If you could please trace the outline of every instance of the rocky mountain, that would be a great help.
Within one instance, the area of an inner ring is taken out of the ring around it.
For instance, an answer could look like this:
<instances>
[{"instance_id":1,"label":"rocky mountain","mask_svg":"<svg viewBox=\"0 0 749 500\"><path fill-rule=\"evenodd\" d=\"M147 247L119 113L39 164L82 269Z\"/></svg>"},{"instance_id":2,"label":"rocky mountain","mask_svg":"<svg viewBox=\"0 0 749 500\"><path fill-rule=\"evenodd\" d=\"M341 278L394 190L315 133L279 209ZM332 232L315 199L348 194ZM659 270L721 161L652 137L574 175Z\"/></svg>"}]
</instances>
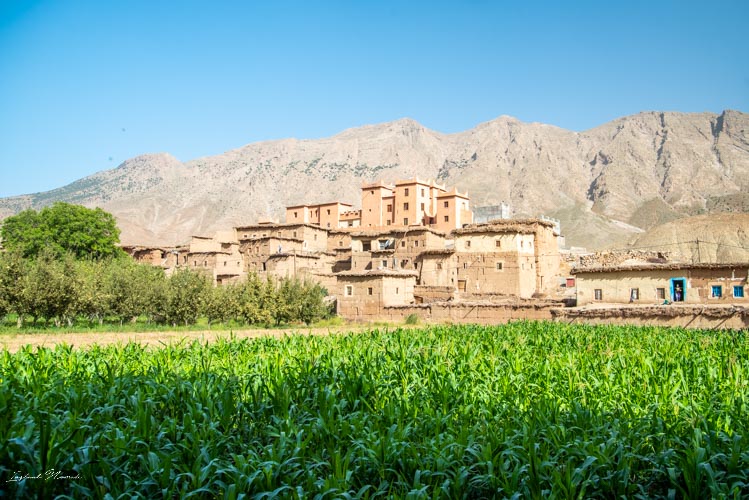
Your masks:
<instances>
[{"instance_id":1,"label":"rocky mountain","mask_svg":"<svg viewBox=\"0 0 749 500\"><path fill-rule=\"evenodd\" d=\"M124 243L171 244L186 242L192 234L202 234L269 216L281 219L285 205L340 200L358 204L360 183L379 179L392 180L412 177L431 178L469 192L474 207L509 202L516 215L531 216L543 214L560 218L569 244L594 248L622 244L651 227L691 215L724 212L749 212L749 114L726 110L722 114L698 113L645 112L613 121L581 133L537 123L524 123L505 115L464 132L446 135L426 128L410 119L349 129L329 138L317 140L291 139L254 143L219 155L181 162L166 153L142 155L56 190L0 200L0 219L29 207L37 208L58 200L105 208L118 218Z\"/></svg>"}]
</instances>

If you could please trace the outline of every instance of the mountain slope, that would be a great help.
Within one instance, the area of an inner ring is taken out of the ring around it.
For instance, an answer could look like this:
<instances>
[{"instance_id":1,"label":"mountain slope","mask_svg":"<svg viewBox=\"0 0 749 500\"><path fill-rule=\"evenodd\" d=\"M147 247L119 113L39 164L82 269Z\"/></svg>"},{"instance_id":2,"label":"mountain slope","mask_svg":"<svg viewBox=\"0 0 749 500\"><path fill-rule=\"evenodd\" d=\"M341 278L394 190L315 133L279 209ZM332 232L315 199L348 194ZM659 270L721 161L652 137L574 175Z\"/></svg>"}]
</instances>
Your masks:
<instances>
[{"instance_id":1,"label":"mountain slope","mask_svg":"<svg viewBox=\"0 0 749 500\"><path fill-rule=\"evenodd\" d=\"M204 233L232 225L252 222L263 216L281 217L284 205L340 200L358 204L360 183L378 179L393 180L412 177L431 178L469 192L474 206L510 202L516 215L557 215L570 244L595 248L622 242L653 226L690 215L723 211L747 211L749 187L749 115L727 110L719 115L648 112L625 117L580 133L503 116L459 134L440 134L408 119L346 130L332 137L318 140L290 139L255 143L218 155L182 163L167 154L143 155L54 191L0 200L0 218L30 207L37 208L57 200L99 206L114 213L120 223L125 243L165 244L185 242L191 234Z\"/></svg>"}]
</instances>

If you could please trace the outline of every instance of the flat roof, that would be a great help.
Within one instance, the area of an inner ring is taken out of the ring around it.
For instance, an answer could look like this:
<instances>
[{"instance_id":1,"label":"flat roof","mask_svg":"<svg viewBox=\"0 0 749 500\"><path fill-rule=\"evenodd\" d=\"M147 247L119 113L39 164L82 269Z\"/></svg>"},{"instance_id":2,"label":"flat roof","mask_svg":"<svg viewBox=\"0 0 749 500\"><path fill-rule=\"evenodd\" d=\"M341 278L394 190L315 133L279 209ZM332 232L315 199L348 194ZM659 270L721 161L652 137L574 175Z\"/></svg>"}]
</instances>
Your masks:
<instances>
[{"instance_id":1,"label":"flat roof","mask_svg":"<svg viewBox=\"0 0 749 500\"><path fill-rule=\"evenodd\" d=\"M570 274L602 273L615 272L637 271L684 270L694 269L698 270L749 268L749 261L742 263L666 263L668 264L648 263L610 266L595 266L572 269Z\"/></svg>"},{"instance_id":2,"label":"flat roof","mask_svg":"<svg viewBox=\"0 0 749 500\"><path fill-rule=\"evenodd\" d=\"M338 273L334 273L333 275L339 277L392 277L401 278L418 277L418 272L401 270L398 271L386 269L376 269L378 270L358 271L343 271Z\"/></svg>"}]
</instances>

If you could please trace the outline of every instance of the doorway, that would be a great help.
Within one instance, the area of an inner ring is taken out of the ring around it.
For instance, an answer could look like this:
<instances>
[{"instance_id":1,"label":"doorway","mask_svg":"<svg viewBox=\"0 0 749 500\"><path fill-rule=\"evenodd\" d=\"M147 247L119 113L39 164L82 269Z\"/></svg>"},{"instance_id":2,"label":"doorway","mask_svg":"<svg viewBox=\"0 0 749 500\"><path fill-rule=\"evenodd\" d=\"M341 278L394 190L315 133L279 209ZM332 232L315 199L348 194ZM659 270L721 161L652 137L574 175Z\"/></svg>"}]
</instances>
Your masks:
<instances>
[{"instance_id":1,"label":"doorway","mask_svg":"<svg viewBox=\"0 0 749 500\"><path fill-rule=\"evenodd\" d=\"M670 284L671 298L672 302L684 302L686 298L686 278L673 278L670 280Z\"/></svg>"}]
</instances>

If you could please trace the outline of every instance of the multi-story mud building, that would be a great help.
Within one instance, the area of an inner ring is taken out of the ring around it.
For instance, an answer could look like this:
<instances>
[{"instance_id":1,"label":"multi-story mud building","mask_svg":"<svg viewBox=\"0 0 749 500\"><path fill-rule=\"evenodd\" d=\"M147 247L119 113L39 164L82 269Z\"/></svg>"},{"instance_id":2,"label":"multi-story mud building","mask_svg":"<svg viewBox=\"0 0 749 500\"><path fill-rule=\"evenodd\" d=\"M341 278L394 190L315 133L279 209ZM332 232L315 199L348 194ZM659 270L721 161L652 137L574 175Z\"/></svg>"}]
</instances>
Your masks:
<instances>
[{"instance_id":1,"label":"multi-story mud building","mask_svg":"<svg viewBox=\"0 0 749 500\"><path fill-rule=\"evenodd\" d=\"M556 287L559 272L558 231L551 222L538 219L493 221L474 225L468 194L428 181L413 179L392 183L379 182L364 184L361 189L361 209L355 210L351 204L340 202L286 207L286 223L260 223L237 227L210 237L193 237L188 251L161 261L206 272L218 285L243 278L250 272L260 276L295 277L320 281L338 300L340 314L353 318L375 318L384 307L443 301L490 300L505 297L528 299L548 294ZM140 248L135 257L152 255Z\"/></svg>"}]
</instances>

